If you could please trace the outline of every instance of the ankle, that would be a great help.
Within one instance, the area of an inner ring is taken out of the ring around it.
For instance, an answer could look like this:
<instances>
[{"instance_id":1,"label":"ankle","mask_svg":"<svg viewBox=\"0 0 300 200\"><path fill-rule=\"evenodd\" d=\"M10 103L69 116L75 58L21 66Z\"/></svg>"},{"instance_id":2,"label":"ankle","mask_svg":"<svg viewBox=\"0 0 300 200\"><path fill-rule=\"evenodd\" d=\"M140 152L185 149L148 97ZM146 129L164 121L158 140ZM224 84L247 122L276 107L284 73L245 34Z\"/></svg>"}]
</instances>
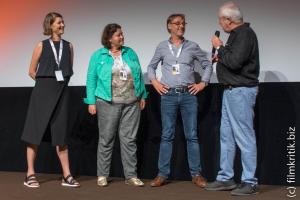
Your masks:
<instances>
[{"instance_id":1,"label":"ankle","mask_svg":"<svg viewBox=\"0 0 300 200\"><path fill-rule=\"evenodd\" d=\"M27 175L26 173L27 177L31 175L34 175L35 173L35 171L27 171Z\"/></svg>"}]
</instances>

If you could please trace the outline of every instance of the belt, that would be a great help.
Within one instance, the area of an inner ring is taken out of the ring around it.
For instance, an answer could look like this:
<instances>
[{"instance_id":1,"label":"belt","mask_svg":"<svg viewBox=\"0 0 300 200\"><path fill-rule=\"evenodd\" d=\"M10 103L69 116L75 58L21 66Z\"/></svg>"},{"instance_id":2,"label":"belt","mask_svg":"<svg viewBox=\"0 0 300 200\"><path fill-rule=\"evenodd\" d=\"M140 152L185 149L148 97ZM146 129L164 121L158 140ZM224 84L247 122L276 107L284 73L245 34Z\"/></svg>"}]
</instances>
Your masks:
<instances>
[{"instance_id":1,"label":"belt","mask_svg":"<svg viewBox=\"0 0 300 200\"><path fill-rule=\"evenodd\" d=\"M228 89L231 90L232 88L236 88L238 86L230 85L224 85L224 89Z\"/></svg>"},{"instance_id":2,"label":"belt","mask_svg":"<svg viewBox=\"0 0 300 200\"><path fill-rule=\"evenodd\" d=\"M186 86L182 86L180 87L170 88L169 91L177 93L183 93L188 92L188 87Z\"/></svg>"},{"instance_id":3,"label":"belt","mask_svg":"<svg viewBox=\"0 0 300 200\"><path fill-rule=\"evenodd\" d=\"M251 87L255 87L258 85L234 85L224 84L223 87L224 85L224 89L229 89L230 90L234 88L242 87L246 87L251 88Z\"/></svg>"}]
</instances>

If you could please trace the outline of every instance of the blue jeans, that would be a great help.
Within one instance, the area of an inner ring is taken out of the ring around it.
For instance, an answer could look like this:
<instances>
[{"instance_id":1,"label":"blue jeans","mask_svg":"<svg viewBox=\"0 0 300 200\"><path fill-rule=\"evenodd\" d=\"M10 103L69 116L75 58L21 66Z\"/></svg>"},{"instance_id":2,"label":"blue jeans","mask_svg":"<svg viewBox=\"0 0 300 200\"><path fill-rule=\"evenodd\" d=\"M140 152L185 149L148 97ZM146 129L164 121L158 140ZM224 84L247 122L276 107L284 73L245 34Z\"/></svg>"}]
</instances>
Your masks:
<instances>
[{"instance_id":1,"label":"blue jeans","mask_svg":"<svg viewBox=\"0 0 300 200\"><path fill-rule=\"evenodd\" d=\"M216 179L219 181L226 181L232 179L234 175L233 167L236 148L236 144L239 148L241 152L242 169L243 167L241 181L252 184L257 184L257 177L256 179L255 174L257 163L257 158L256 135L253 127L254 109L258 88L256 87L239 87L231 89L226 89L223 94L221 123L220 132L221 147L220 168Z\"/></svg>"},{"instance_id":2,"label":"blue jeans","mask_svg":"<svg viewBox=\"0 0 300 200\"><path fill-rule=\"evenodd\" d=\"M161 107L162 129L162 133L160 146L159 157L158 165L159 171L158 175L163 177L168 178L170 171L170 161L172 153L172 149L175 132L176 123L177 115L177 111L180 110L182 118L185 136L187 144L188 161L190 172L192 176L199 175L201 170L200 159L200 155L199 144L197 134L197 122L198 106L197 97L188 93L189 92L181 93L175 93L174 91L170 91L166 94L161 96Z\"/></svg>"}]
</instances>

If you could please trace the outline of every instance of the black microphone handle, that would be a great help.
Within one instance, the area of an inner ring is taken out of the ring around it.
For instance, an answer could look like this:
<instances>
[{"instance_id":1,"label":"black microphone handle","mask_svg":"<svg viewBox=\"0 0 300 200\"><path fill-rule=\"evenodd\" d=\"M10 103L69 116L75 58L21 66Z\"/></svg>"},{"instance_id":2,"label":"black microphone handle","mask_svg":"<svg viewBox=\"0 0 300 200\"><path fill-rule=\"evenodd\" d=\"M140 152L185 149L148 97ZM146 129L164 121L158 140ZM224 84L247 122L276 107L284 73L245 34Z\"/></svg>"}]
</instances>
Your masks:
<instances>
[{"instance_id":1,"label":"black microphone handle","mask_svg":"<svg viewBox=\"0 0 300 200\"><path fill-rule=\"evenodd\" d=\"M220 31L216 30L218 31L215 31L215 36L218 37L220 36ZM212 58L215 54L216 50L213 46L212 49Z\"/></svg>"},{"instance_id":2,"label":"black microphone handle","mask_svg":"<svg viewBox=\"0 0 300 200\"><path fill-rule=\"evenodd\" d=\"M217 30L215 33L216 38L217 37L220 37L220 31Z\"/></svg>"}]
</instances>

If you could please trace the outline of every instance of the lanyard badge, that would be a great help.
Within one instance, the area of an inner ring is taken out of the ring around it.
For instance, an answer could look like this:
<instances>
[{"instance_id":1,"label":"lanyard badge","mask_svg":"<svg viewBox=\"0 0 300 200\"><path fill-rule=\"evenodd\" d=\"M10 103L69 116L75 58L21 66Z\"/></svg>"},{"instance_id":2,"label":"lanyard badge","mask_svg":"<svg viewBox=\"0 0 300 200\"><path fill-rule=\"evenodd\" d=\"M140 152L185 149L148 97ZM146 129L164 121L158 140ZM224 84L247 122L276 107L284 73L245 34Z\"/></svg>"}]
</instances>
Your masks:
<instances>
[{"instance_id":1,"label":"lanyard badge","mask_svg":"<svg viewBox=\"0 0 300 200\"><path fill-rule=\"evenodd\" d=\"M172 65L172 73L173 75L177 75L180 74L180 66L177 62L177 64Z\"/></svg>"},{"instance_id":2,"label":"lanyard badge","mask_svg":"<svg viewBox=\"0 0 300 200\"><path fill-rule=\"evenodd\" d=\"M57 56L57 52L53 42L51 39L49 39L55 59L56 65L57 63L57 68L59 69L55 70L55 74L57 81L64 81L64 76L63 78L62 70L60 68L60 64L62 56L63 48L63 43L62 38L60 41L59 52Z\"/></svg>"},{"instance_id":3,"label":"lanyard badge","mask_svg":"<svg viewBox=\"0 0 300 200\"><path fill-rule=\"evenodd\" d=\"M182 51L183 45L183 43L177 53L176 57L173 50L170 41L168 44L170 50L172 54L176 59L176 64L173 64L172 67L172 74L175 75L179 75L180 73L180 64L178 63L178 59Z\"/></svg>"},{"instance_id":4,"label":"lanyard badge","mask_svg":"<svg viewBox=\"0 0 300 200\"><path fill-rule=\"evenodd\" d=\"M126 81L127 79L127 75L128 75L127 71L125 67L125 63L123 62L122 55L119 56L119 61L121 68L119 72L119 76L120 80Z\"/></svg>"},{"instance_id":5,"label":"lanyard badge","mask_svg":"<svg viewBox=\"0 0 300 200\"><path fill-rule=\"evenodd\" d=\"M121 69L119 73L119 76L120 80L126 81L127 79L127 73L126 69Z\"/></svg>"},{"instance_id":6,"label":"lanyard badge","mask_svg":"<svg viewBox=\"0 0 300 200\"><path fill-rule=\"evenodd\" d=\"M126 81L128 77L128 75L127 71L125 67L125 63L123 62L122 55L119 56L115 58L112 54L110 50L109 53L114 59L114 60L120 68L119 75L120 80Z\"/></svg>"}]
</instances>

